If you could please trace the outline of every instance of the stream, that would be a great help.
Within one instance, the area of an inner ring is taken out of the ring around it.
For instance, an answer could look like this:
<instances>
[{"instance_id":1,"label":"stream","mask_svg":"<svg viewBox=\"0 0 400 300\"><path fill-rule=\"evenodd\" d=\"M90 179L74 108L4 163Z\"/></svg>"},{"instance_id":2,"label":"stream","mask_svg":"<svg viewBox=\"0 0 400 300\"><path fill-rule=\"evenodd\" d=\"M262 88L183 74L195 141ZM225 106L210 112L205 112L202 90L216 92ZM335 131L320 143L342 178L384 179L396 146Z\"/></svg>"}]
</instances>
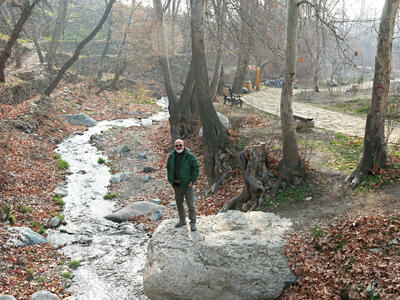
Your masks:
<instances>
[{"instance_id":1,"label":"stream","mask_svg":"<svg viewBox=\"0 0 400 300\"><path fill-rule=\"evenodd\" d=\"M107 166L98 163L98 158L105 156L89 143L90 136L116 126L120 127L141 126L151 125L153 120L158 121L168 119L167 99L163 98L157 102L162 107L162 111L146 120L130 119L103 121L85 131L76 133L59 144L56 152L60 154L62 159L68 162L70 166L70 173L63 188L67 195L62 199L65 203L63 214L67 225L47 231L49 241L53 246L63 245L60 252L75 261L80 261L80 265L73 273L72 285L67 289L78 299L96 300L123 299L148 299L143 293L143 270L145 262L149 238L145 232L128 222L118 224L104 218L104 216L111 213L115 206L112 200L104 200L111 175Z\"/></svg>"}]
</instances>

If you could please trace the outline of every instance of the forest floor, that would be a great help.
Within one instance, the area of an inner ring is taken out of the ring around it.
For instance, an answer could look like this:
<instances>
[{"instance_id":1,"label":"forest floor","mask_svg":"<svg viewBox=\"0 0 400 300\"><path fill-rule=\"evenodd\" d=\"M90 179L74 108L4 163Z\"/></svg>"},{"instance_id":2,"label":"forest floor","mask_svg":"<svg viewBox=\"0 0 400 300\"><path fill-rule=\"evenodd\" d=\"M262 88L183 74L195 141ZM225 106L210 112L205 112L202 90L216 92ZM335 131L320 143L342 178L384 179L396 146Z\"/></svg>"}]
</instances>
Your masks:
<instances>
[{"instance_id":1,"label":"forest floor","mask_svg":"<svg viewBox=\"0 0 400 300\"><path fill-rule=\"evenodd\" d=\"M298 284L285 290L281 299L379 299L398 299L400 291L400 206L399 148L391 149L392 166L386 171L376 170L377 176L370 178L354 191L343 180L357 164L362 148L362 139L316 128L298 133L298 146L309 170L301 187L283 189L276 198L268 200L259 210L273 212L281 217L290 218L294 224L294 233L288 237L288 244L285 250L291 267L299 279ZM53 215L62 214L62 207L53 200L55 186L63 179L68 171L58 170L53 150L56 144L71 133L82 128L60 121L59 115L63 113L76 113L82 110L97 120L145 116L158 111L144 90L107 92L98 97L83 85L61 87L55 94L52 111L42 116L37 116L23 122L37 124L37 129L31 134L13 126L1 130L0 156L3 160L2 165L7 166L0 175L1 193L0 197L12 203L17 226L26 225L39 232ZM134 175L131 181L109 186L109 192L119 208L137 201L159 198L165 206L174 202L173 191L166 180L165 164L170 148L169 125L167 121L149 126L110 130L101 145L111 171L133 171ZM34 292L44 289L55 292L62 298L68 295L65 289L69 280L62 277L60 266L68 261L48 245L27 247L23 249L4 247L4 242L8 236L4 224L0 224L0 294L12 294L18 299L25 299ZM262 142L269 148L272 169L280 157L281 139L279 119L246 105L242 108L226 106L216 102L216 109L225 115L232 121L230 129L238 150L243 150L247 145ZM234 168L227 183L210 196L206 197L209 187L202 167L195 189L197 215L215 214L224 203L240 193L243 181L238 169ZM21 115L29 115L29 101L15 106L0 105L1 119L18 120ZM152 222L147 215L129 220L135 224L141 223L150 235L161 221L178 216L173 207L160 221ZM184 141L203 165L203 151L199 138ZM154 167L149 183L139 184L136 179L146 175L141 168L145 165ZM113 154L116 147L125 144L131 147L130 155L117 157ZM134 159L139 152L147 153L148 158L143 165L135 164Z\"/></svg>"}]
</instances>

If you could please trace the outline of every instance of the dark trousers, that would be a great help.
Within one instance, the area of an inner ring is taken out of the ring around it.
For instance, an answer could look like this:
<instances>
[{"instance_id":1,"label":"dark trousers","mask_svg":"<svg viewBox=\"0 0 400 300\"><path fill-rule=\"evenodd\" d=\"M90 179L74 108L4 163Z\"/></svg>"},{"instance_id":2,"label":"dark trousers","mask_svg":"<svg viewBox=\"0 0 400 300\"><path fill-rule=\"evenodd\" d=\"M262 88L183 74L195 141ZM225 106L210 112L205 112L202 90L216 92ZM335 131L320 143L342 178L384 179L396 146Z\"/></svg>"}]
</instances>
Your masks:
<instances>
[{"instance_id":1,"label":"dark trousers","mask_svg":"<svg viewBox=\"0 0 400 300\"><path fill-rule=\"evenodd\" d=\"M183 203L184 201L184 197L186 198L186 202L188 207L189 215L190 222L194 224L196 223L196 215L194 201L194 196L193 187L191 186L187 186L183 188L179 186L174 185L174 187L175 199L178 210L179 217L180 221L185 221L185 217L186 217L185 211Z\"/></svg>"}]
</instances>

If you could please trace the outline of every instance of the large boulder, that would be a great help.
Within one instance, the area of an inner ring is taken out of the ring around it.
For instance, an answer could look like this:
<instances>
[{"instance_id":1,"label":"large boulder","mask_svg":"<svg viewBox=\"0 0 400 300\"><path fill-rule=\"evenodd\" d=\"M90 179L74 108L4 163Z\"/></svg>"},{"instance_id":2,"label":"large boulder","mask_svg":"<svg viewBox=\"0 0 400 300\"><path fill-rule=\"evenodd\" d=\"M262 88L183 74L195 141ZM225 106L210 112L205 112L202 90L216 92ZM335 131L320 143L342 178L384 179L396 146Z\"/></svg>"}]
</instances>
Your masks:
<instances>
[{"instance_id":1,"label":"large boulder","mask_svg":"<svg viewBox=\"0 0 400 300\"><path fill-rule=\"evenodd\" d=\"M45 243L47 242L46 238L34 231L27 227L9 227L8 230L10 234L12 237L6 242L9 244L13 244L18 246L35 245Z\"/></svg>"},{"instance_id":2,"label":"large boulder","mask_svg":"<svg viewBox=\"0 0 400 300\"><path fill-rule=\"evenodd\" d=\"M150 202L144 201L140 201L134 203L115 212L104 217L107 219L118 223L123 222L131 218L136 216L140 216L149 213L154 213L158 211L162 211L166 208L162 205L160 205Z\"/></svg>"},{"instance_id":3,"label":"large boulder","mask_svg":"<svg viewBox=\"0 0 400 300\"><path fill-rule=\"evenodd\" d=\"M218 117L221 123L224 127L228 129L231 125L229 119L224 115L219 112L217 112ZM202 137L203 135L203 127L201 127L199 131L199 136Z\"/></svg>"},{"instance_id":4,"label":"large boulder","mask_svg":"<svg viewBox=\"0 0 400 300\"><path fill-rule=\"evenodd\" d=\"M186 227L175 229L174 224L178 221L174 219L167 220L160 224L153 236L149 245L144 277L144 292L151 300L204 299L236 300L243 299L274 299L279 296L286 285L295 282L296 278L287 265L287 260L282 252L285 241L282 236L289 232L292 224L290 220L281 218L271 213L255 212L245 213L238 211L230 211L213 216L200 217L197 223L197 231L192 232Z\"/></svg>"},{"instance_id":5,"label":"large boulder","mask_svg":"<svg viewBox=\"0 0 400 300\"><path fill-rule=\"evenodd\" d=\"M94 119L85 114L65 114L61 116L69 122L75 125L81 125L89 127L95 126L97 123Z\"/></svg>"}]
</instances>

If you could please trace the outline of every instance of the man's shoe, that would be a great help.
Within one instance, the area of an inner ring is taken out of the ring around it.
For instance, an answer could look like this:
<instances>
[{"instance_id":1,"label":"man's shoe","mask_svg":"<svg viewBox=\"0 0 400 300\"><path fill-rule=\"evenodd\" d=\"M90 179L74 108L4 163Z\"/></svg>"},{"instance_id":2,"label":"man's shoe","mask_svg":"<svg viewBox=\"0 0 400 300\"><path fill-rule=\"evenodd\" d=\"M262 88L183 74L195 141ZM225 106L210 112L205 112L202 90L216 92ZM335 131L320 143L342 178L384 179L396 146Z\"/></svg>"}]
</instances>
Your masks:
<instances>
[{"instance_id":1,"label":"man's shoe","mask_svg":"<svg viewBox=\"0 0 400 300\"><path fill-rule=\"evenodd\" d=\"M196 227L194 223L191 223L190 225L191 231L196 231Z\"/></svg>"},{"instance_id":2,"label":"man's shoe","mask_svg":"<svg viewBox=\"0 0 400 300\"><path fill-rule=\"evenodd\" d=\"M183 226L187 224L186 223L185 221L179 221L175 226L175 228L178 228Z\"/></svg>"}]
</instances>

